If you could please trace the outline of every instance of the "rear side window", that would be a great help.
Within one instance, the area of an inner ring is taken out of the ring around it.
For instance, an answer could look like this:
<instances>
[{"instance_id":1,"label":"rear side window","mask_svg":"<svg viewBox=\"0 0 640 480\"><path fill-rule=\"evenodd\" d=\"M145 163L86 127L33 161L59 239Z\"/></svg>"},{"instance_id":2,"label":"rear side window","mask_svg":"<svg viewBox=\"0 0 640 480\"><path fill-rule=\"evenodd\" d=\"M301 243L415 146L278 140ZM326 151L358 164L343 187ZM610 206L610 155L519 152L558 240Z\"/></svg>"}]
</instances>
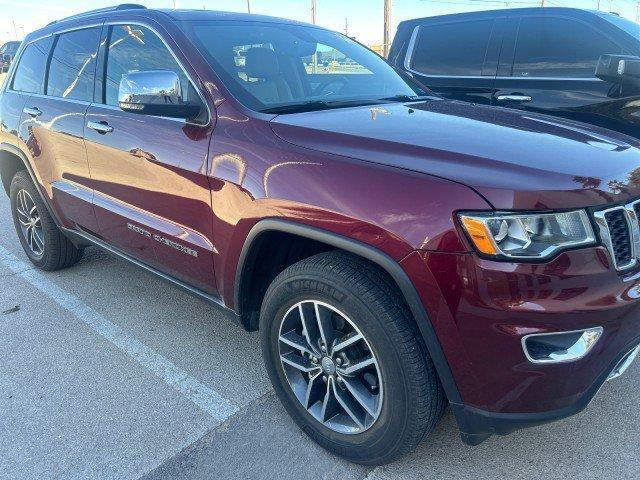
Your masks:
<instances>
[{"instance_id":1,"label":"rear side window","mask_svg":"<svg viewBox=\"0 0 640 480\"><path fill-rule=\"evenodd\" d=\"M117 106L119 86L123 75L134 72L162 70L175 72L178 76L181 84L184 100L188 102L200 102L199 98L184 72L168 49L159 37L147 28L141 26L119 25L112 28L107 56L106 78L105 87L105 101L107 105Z\"/></svg>"},{"instance_id":2,"label":"rear side window","mask_svg":"<svg viewBox=\"0 0 640 480\"><path fill-rule=\"evenodd\" d=\"M27 45L19 61L16 71L12 86L13 90L22 92L39 94L43 93L44 74L46 63L51 47L53 40L52 36Z\"/></svg>"},{"instance_id":3,"label":"rear side window","mask_svg":"<svg viewBox=\"0 0 640 480\"><path fill-rule=\"evenodd\" d=\"M56 43L51 60L48 77L47 95L69 99L88 101L93 101L93 97L95 70L100 31L97 27L70 32L60 35Z\"/></svg>"},{"instance_id":4,"label":"rear side window","mask_svg":"<svg viewBox=\"0 0 640 480\"><path fill-rule=\"evenodd\" d=\"M604 54L615 54L622 53L621 48L607 37L590 26L574 20L562 18L538 17L522 18L519 30L513 69L513 77L552 77L575 78L593 78L599 57Z\"/></svg>"},{"instance_id":5,"label":"rear side window","mask_svg":"<svg viewBox=\"0 0 640 480\"><path fill-rule=\"evenodd\" d=\"M482 20L420 26L411 61L411 69L426 75L462 76L482 76L482 70L493 28L494 20Z\"/></svg>"}]
</instances>

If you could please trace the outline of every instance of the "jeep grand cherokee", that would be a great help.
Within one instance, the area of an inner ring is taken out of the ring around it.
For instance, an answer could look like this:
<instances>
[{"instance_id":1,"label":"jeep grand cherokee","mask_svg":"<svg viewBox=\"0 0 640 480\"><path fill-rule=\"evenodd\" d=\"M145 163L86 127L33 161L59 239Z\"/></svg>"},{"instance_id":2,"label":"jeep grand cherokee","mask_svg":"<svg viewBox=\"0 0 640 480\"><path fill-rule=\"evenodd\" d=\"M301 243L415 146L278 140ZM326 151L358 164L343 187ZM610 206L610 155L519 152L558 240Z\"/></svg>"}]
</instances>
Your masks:
<instances>
[{"instance_id":1,"label":"jeep grand cherokee","mask_svg":"<svg viewBox=\"0 0 640 480\"><path fill-rule=\"evenodd\" d=\"M622 373L637 354L640 341L640 169L640 143L631 137L565 120L512 110L442 100L394 71L382 58L341 34L297 22L260 16L203 11L157 11L127 4L63 19L29 35L21 47L0 97L0 172L20 242L32 263L45 271L73 266L89 244L104 248L229 311L248 330L260 330L265 363L275 391L295 422L320 445L355 462L383 465L409 451L437 424L449 404L466 443L477 444L490 436L562 418L584 409L605 381Z\"/></svg>"}]
</instances>

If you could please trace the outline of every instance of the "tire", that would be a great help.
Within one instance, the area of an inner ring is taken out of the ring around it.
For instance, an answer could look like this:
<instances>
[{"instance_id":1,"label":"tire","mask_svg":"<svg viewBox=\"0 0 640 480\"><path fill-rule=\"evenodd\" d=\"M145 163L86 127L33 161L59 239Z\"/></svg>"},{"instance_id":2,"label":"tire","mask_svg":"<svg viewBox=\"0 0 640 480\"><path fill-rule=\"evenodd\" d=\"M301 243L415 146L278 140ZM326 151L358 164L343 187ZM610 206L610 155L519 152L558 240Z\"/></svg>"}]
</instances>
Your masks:
<instances>
[{"instance_id":1,"label":"tire","mask_svg":"<svg viewBox=\"0 0 640 480\"><path fill-rule=\"evenodd\" d=\"M347 253L334 251L316 255L294 264L277 276L268 289L263 302L260 319L262 348L267 370L276 393L290 415L303 431L324 448L353 462L368 465L382 465L393 461L412 450L434 427L443 416L447 401L433 364L408 308L398 290L386 274L370 263ZM343 350L341 365L337 353L326 349L317 358L318 344L344 345L359 335L364 337ZM334 334L321 335L319 326L313 333L313 321L320 316L323 330ZM367 363L371 364L352 377L345 373ZM319 374L328 379L318 386ZM356 395L365 401L355 403ZM300 326L309 325L306 332Z\"/></svg>"},{"instance_id":2,"label":"tire","mask_svg":"<svg viewBox=\"0 0 640 480\"><path fill-rule=\"evenodd\" d=\"M29 259L37 268L47 271L54 271L69 267L77 263L83 257L83 249L77 247L68 239L64 235L55 223L27 171L23 170L16 173L11 182L10 191L11 209L15 228L23 248ZM34 220L34 225L29 227L24 226L32 220ZM35 235L28 232L36 230Z\"/></svg>"}]
</instances>

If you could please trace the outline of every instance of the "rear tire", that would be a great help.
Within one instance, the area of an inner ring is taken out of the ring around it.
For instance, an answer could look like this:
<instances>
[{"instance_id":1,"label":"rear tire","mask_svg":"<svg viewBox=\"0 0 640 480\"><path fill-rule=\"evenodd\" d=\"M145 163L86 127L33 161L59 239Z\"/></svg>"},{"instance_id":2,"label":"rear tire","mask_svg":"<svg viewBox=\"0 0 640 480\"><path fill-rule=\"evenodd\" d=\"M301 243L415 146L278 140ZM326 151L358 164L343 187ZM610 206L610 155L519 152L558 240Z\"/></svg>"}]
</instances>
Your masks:
<instances>
[{"instance_id":1,"label":"rear tire","mask_svg":"<svg viewBox=\"0 0 640 480\"><path fill-rule=\"evenodd\" d=\"M364 260L344 252L327 252L302 260L283 271L270 285L263 302L260 321L263 354L268 372L276 393L290 415L303 431L324 448L353 462L368 465L382 465L393 461L412 450L433 429L444 413L447 403L435 369L407 306L395 285L380 269ZM359 333L363 338L344 350L349 355L335 355L332 347L350 342ZM372 364L353 376L344 375L352 366L368 363ZM334 333L322 335L321 330ZM321 375L323 381L315 383Z\"/></svg>"},{"instance_id":2,"label":"rear tire","mask_svg":"<svg viewBox=\"0 0 640 480\"><path fill-rule=\"evenodd\" d=\"M23 248L29 259L37 268L47 271L61 270L75 264L83 257L83 249L77 247L68 239L64 235L55 223L27 171L22 170L15 174L11 182L10 191L11 208L15 228Z\"/></svg>"}]
</instances>

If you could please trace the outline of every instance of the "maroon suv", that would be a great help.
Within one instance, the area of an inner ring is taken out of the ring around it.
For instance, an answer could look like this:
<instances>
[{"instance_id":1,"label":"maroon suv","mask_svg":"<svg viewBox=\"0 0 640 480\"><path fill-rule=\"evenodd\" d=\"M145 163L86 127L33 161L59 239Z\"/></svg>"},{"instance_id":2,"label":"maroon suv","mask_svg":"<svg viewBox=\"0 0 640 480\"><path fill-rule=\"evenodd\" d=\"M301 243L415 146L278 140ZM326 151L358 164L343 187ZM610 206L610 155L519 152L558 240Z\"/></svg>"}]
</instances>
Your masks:
<instances>
[{"instance_id":1,"label":"maroon suv","mask_svg":"<svg viewBox=\"0 0 640 480\"><path fill-rule=\"evenodd\" d=\"M296 423L321 446L359 463L383 464L410 450L430 431L450 404L466 444L478 444L490 436L559 419L583 410L606 380L623 373L637 353L640 340L640 143L634 138L569 121L517 111L442 100L392 69L382 58L341 34L305 24L267 17L200 11L155 11L129 5L79 15L52 24L28 36L13 63L0 100L0 169L20 241L34 265L48 271L76 264L86 246L97 245L227 309L247 330L260 330L265 361L274 389Z\"/></svg>"}]
</instances>

